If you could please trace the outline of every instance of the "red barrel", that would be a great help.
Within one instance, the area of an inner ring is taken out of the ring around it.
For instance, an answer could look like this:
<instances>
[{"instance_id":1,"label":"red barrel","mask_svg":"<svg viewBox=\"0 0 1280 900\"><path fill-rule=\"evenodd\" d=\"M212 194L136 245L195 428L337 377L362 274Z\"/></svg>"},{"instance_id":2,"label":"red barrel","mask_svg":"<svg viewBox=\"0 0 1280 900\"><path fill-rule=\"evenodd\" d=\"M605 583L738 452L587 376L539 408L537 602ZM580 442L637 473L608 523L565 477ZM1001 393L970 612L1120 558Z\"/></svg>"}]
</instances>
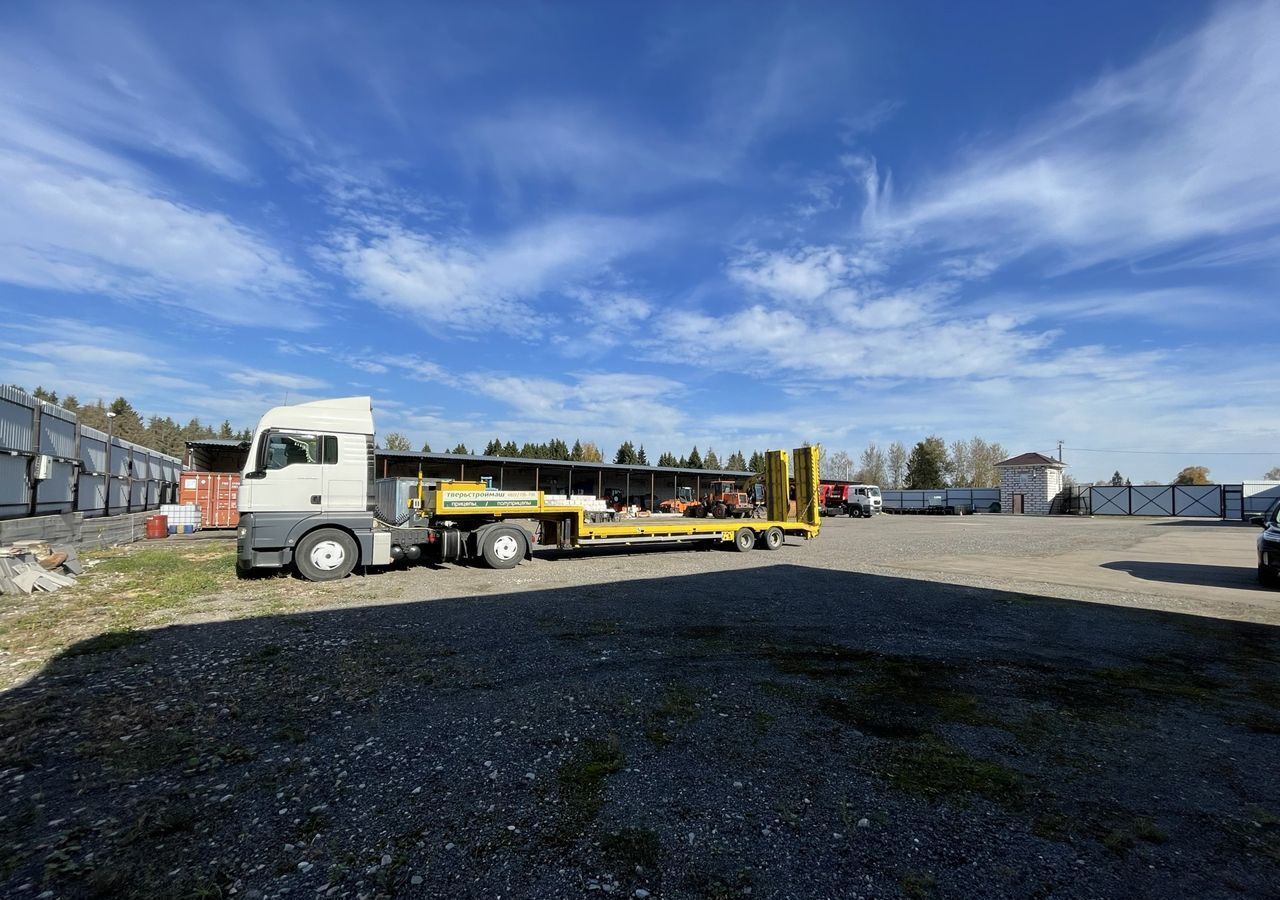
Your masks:
<instances>
[{"instance_id":1,"label":"red barrel","mask_svg":"<svg viewBox=\"0 0 1280 900\"><path fill-rule=\"evenodd\" d=\"M148 517L145 521L145 534L147 539L159 539L168 537L168 524L166 515L155 515Z\"/></svg>"}]
</instances>

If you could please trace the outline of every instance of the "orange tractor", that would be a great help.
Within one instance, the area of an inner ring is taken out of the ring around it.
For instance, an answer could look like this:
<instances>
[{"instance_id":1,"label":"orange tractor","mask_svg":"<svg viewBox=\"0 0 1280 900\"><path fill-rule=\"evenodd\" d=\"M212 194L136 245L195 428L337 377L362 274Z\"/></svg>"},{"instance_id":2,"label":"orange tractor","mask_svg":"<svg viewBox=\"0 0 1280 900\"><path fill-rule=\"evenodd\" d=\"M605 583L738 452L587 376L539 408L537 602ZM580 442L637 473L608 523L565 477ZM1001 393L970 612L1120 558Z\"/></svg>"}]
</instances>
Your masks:
<instances>
[{"instance_id":1,"label":"orange tractor","mask_svg":"<svg viewBox=\"0 0 1280 900\"><path fill-rule=\"evenodd\" d=\"M699 501L688 506L684 512L684 516L695 517L732 518L765 518L766 514L763 482L754 478L745 491L739 491L733 481L719 481L711 482L709 490Z\"/></svg>"}]
</instances>

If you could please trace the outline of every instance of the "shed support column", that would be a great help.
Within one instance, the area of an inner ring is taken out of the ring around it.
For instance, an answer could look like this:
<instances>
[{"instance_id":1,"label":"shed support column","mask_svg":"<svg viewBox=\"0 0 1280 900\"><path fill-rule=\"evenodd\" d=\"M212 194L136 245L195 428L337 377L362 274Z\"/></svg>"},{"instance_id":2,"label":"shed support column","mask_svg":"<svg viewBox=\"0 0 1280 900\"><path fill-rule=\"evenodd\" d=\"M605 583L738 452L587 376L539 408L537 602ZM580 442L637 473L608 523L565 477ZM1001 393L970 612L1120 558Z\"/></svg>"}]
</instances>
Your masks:
<instances>
[{"instance_id":1,"label":"shed support column","mask_svg":"<svg viewBox=\"0 0 1280 900\"><path fill-rule=\"evenodd\" d=\"M540 490L540 467L535 466L535 477L534 490L536 491Z\"/></svg>"},{"instance_id":2,"label":"shed support column","mask_svg":"<svg viewBox=\"0 0 1280 900\"><path fill-rule=\"evenodd\" d=\"M505 490L505 465L500 465L499 470L499 490Z\"/></svg>"},{"instance_id":3,"label":"shed support column","mask_svg":"<svg viewBox=\"0 0 1280 900\"><path fill-rule=\"evenodd\" d=\"M603 495L603 470L599 470L598 475L598 484L597 497L602 499Z\"/></svg>"},{"instance_id":4,"label":"shed support column","mask_svg":"<svg viewBox=\"0 0 1280 900\"><path fill-rule=\"evenodd\" d=\"M649 511L653 512L655 508L655 474L651 472L649 502Z\"/></svg>"}]
</instances>

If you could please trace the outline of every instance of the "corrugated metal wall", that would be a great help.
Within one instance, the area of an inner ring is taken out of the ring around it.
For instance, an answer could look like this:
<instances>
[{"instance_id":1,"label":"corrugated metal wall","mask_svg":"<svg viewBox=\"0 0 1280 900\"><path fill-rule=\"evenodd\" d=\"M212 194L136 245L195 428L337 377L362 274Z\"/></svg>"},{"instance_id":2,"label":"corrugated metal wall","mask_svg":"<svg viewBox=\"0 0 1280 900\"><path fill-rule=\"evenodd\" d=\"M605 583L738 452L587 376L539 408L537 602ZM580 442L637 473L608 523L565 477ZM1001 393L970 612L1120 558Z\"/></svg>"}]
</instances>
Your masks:
<instances>
[{"instance_id":1,"label":"corrugated metal wall","mask_svg":"<svg viewBox=\"0 0 1280 900\"><path fill-rule=\"evenodd\" d=\"M111 442L111 480L107 487L107 435L93 428L80 425L74 412L35 399L12 387L0 386L0 519L76 511L92 516L152 509L176 496L180 460L114 437ZM49 477L35 482L32 477L38 456L50 457Z\"/></svg>"}]
</instances>

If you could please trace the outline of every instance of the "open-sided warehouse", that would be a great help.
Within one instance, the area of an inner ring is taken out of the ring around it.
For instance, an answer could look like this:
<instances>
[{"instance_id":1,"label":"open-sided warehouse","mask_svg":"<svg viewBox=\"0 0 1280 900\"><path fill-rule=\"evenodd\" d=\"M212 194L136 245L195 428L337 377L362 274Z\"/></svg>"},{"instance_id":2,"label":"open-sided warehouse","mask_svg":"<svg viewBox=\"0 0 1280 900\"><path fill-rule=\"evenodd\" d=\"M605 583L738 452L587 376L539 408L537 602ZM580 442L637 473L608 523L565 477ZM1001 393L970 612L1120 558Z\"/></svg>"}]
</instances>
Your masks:
<instances>
[{"instance_id":1,"label":"open-sided warehouse","mask_svg":"<svg viewBox=\"0 0 1280 900\"><path fill-rule=\"evenodd\" d=\"M540 490L550 495L568 495L619 496L644 509L653 509L664 499L676 496L680 487L690 487L697 496L714 480L741 480L751 476L751 472L617 464L597 462L503 457L467 454L428 453L377 449L375 454L377 478L416 478L420 468L425 479L490 480L496 490ZM238 472L243 470L249 450L247 442L221 439L188 441L186 459L188 471Z\"/></svg>"}]
</instances>

